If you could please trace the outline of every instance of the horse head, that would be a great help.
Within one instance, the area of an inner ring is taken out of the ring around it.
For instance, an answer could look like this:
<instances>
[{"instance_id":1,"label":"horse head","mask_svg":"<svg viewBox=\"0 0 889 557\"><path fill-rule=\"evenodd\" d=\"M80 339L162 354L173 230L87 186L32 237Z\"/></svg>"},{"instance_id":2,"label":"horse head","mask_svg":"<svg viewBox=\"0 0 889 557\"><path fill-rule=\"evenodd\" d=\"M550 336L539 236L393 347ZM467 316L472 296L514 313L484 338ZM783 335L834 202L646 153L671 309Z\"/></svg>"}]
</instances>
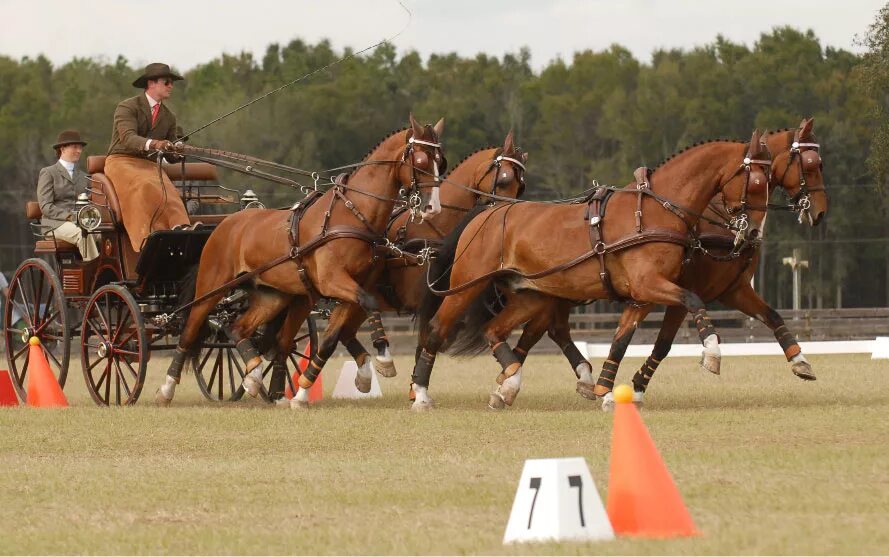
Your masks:
<instances>
[{"instance_id":1,"label":"horse head","mask_svg":"<svg viewBox=\"0 0 889 557\"><path fill-rule=\"evenodd\" d=\"M522 149L514 145L513 131L509 131L502 147L494 149L487 149L491 153L490 157L480 161L472 172L472 179L473 189L480 192L511 198L520 198L525 191L525 166L528 156ZM484 195L478 195L478 203L486 203L489 199Z\"/></svg>"},{"instance_id":2,"label":"horse head","mask_svg":"<svg viewBox=\"0 0 889 557\"><path fill-rule=\"evenodd\" d=\"M808 118L803 120L793 134L792 141L788 149L776 156L771 174L773 183L784 188L798 214L800 223L805 221L812 226L818 225L828 210L829 202L823 179L823 164L820 154L820 147L813 131L814 119Z\"/></svg>"},{"instance_id":3,"label":"horse head","mask_svg":"<svg viewBox=\"0 0 889 557\"><path fill-rule=\"evenodd\" d=\"M768 204L769 192L769 177L771 170L771 153L760 130L754 130L744 158L738 170L722 187L723 204L731 217L730 225L735 232L735 243L736 247L749 240L753 240L760 236Z\"/></svg>"},{"instance_id":4,"label":"horse head","mask_svg":"<svg viewBox=\"0 0 889 557\"><path fill-rule=\"evenodd\" d=\"M440 175L446 171L447 162L444 157L440 140L444 126L444 118L440 119L434 126L418 124L411 113L409 118L410 126L407 132L406 143L398 172L400 183L410 185L408 189L409 205L412 212L418 213L424 219L440 213L441 207L439 190L440 184Z\"/></svg>"}]
</instances>

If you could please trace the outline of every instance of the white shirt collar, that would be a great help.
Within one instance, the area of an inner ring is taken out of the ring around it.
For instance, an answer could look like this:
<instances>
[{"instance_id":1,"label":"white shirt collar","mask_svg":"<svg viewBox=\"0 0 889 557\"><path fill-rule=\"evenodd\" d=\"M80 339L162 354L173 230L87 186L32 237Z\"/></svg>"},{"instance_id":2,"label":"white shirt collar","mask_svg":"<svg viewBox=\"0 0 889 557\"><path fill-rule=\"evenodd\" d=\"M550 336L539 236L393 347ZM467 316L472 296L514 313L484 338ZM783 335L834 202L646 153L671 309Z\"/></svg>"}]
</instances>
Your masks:
<instances>
[{"instance_id":1,"label":"white shirt collar","mask_svg":"<svg viewBox=\"0 0 889 557\"><path fill-rule=\"evenodd\" d=\"M150 109L153 109L154 106L160 103L154 99L146 92L145 95L148 101Z\"/></svg>"},{"instance_id":2,"label":"white shirt collar","mask_svg":"<svg viewBox=\"0 0 889 557\"><path fill-rule=\"evenodd\" d=\"M75 163L63 160L64 159L59 159L59 163L67 170L69 174L73 177L73 175L75 167Z\"/></svg>"}]
</instances>

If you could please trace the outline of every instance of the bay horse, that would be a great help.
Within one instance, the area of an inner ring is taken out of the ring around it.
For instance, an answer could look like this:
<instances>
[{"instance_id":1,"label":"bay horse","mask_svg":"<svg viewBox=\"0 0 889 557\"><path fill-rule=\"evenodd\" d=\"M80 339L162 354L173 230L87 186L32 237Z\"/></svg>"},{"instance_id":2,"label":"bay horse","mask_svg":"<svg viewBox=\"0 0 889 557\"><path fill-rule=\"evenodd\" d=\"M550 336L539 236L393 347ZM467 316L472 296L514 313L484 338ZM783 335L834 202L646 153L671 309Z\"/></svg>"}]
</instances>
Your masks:
<instances>
[{"instance_id":1,"label":"bay horse","mask_svg":"<svg viewBox=\"0 0 889 557\"><path fill-rule=\"evenodd\" d=\"M761 236L740 250L734 249L732 233L708 221L700 221L699 226L701 246L681 271L680 284L696 293L706 302L717 300L763 322L771 329L782 348L794 374L804 380L815 380L815 376L796 340L778 313L757 295L750 283L756 271L760 250ZM548 297L534 291L506 292L507 304L535 305L539 311L525 326L514 351L521 362L545 331L560 348L577 376L577 392L588 399L602 398L603 409L610 410L614 404L611 392L619 365L637 327L653 309L653 305L627 304L620 319L609 354L594 386L590 364L574 344L569 331L569 312L576 302ZM814 119L803 119L797 128L781 130L766 135L766 143L774 156L769 179L769 192L780 186L792 204L788 208L798 213L800 221L816 227L829 209L822 173L823 165L814 131ZM653 352L633 378L634 400L641 405L646 387L658 365L668 353L677 332L684 322L687 311L682 306L668 306ZM487 343L472 327L465 327L455 344L461 345L463 352L478 351ZM706 213L713 217L725 214L718 195L713 199Z\"/></svg>"},{"instance_id":2,"label":"bay horse","mask_svg":"<svg viewBox=\"0 0 889 557\"><path fill-rule=\"evenodd\" d=\"M187 356L200 340L208 315L233 287L247 289L249 306L226 331L246 364L245 391L255 397L262 384L262 358L250 339L258 327L287 311L277 337L279 354L289 354L295 336L319 297L341 300L344 305L353 304L368 312L378 309L376 300L362 285L372 269L400 188L418 200L424 219L440 211L438 169L444 161L440 140L444 124L443 119L433 126L419 124L411 114L409 127L390 134L368 153L351 176L334 179L334 187L324 193L316 190L288 210L245 210L227 217L211 234L203 250L196 277L193 300L179 310L189 310L164 383L157 391L156 402L167 406L172 400ZM304 409L308 403L308 391L337 344L343 323L331 319L315 354L299 381L299 389L290 406ZM419 175L432 177L434 181L420 181Z\"/></svg>"},{"instance_id":3,"label":"bay horse","mask_svg":"<svg viewBox=\"0 0 889 557\"><path fill-rule=\"evenodd\" d=\"M509 204L486 211L454 231L429 272L436 289L425 299L419 315L422 348L413 375L416 398L411 408L422 411L433 406L427 391L436 354L452 340L453 329L473 303L495 280L514 290L533 290L553 297L576 300L591 300L617 296L639 302L681 305L693 314L703 348L701 366L718 374L721 356L716 333L700 297L677 284L685 255L692 244L695 227L712 198L719 193L731 219L721 225L731 228L738 243L757 235L760 224L753 211L764 211L768 196L767 179L772 156L756 130L747 145L717 141L696 145L671 157L652 173L643 168L636 171L636 181L621 189L600 187L582 203L552 204L529 202ZM514 327L534 317L540 307L510 305L485 325L484 335L502 369L488 405L496 409L513 403L520 389L522 363L505 341ZM442 302L432 294L446 294ZM440 292L441 284L449 284L450 288Z\"/></svg>"},{"instance_id":4,"label":"bay horse","mask_svg":"<svg viewBox=\"0 0 889 557\"><path fill-rule=\"evenodd\" d=\"M501 147L489 147L477 150L466 157L442 178L441 185L441 213L418 221L406 210L397 210L388 224L387 238L399 251L383 259L383 268L377 270L380 277L368 281L375 285L380 309L372 313L370 317L372 343L378 351L373 360L374 369L384 377L395 377L396 371L390 352L388 340L382 328L381 311L415 313L428 289L425 281L430 251L441 245L446 235L450 233L471 209L480 205L486 207L496 201L497 197L514 199L521 196L525 188L525 167L528 155L514 144L514 135L510 130ZM367 317L361 308L349 305L341 340L360 369L371 365L368 352L354 335ZM371 388L369 383L358 388Z\"/></svg>"}]
</instances>

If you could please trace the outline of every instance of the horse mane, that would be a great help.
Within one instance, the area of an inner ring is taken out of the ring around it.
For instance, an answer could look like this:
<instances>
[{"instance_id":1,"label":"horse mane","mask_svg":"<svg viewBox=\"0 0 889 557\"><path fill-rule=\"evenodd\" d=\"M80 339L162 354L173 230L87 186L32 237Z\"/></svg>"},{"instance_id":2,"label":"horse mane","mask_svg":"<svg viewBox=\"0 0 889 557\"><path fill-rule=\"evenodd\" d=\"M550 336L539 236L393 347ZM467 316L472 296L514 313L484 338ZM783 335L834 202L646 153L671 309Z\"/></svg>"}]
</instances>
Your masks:
<instances>
[{"instance_id":1,"label":"horse mane","mask_svg":"<svg viewBox=\"0 0 889 557\"><path fill-rule=\"evenodd\" d=\"M448 170L444 177L446 178L448 176L458 167L465 162L470 158L483 151L491 149L498 149L501 147L491 146L487 146L485 147L479 148L472 152L467 155L462 159L450 168Z\"/></svg>"},{"instance_id":2,"label":"horse mane","mask_svg":"<svg viewBox=\"0 0 889 557\"><path fill-rule=\"evenodd\" d=\"M722 138L716 138L714 139L702 140L686 146L670 155L658 163L651 172L656 170L671 160L691 149L706 144L724 142L731 143L748 144L749 140ZM766 135L770 135L788 132L792 132L796 131L796 128L782 128L775 130L769 130L763 133Z\"/></svg>"},{"instance_id":3,"label":"horse mane","mask_svg":"<svg viewBox=\"0 0 889 557\"><path fill-rule=\"evenodd\" d=\"M366 161L376 149L377 149L384 143L395 135L408 130L411 126L408 126L395 130L391 132L384 137L365 154L361 161L362 162Z\"/></svg>"}]
</instances>

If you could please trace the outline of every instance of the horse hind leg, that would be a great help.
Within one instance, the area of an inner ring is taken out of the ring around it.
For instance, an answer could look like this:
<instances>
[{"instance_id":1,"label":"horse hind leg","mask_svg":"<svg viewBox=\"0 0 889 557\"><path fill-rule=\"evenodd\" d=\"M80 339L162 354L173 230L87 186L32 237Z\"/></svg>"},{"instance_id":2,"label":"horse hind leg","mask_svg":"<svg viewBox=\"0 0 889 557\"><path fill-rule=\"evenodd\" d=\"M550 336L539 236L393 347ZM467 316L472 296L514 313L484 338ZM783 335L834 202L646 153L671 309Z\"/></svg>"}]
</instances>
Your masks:
<instances>
[{"instance_id":1,"label":"horse hind leg","mask_svg":"<svg viewBox=\"0 0 889 557\"><path fill-rule=\"evenodd\" d=\"M568 361L577 379L576 386L576 392L581 396L589 400L597 400L594 392L595 384L592 374L592 367L585 355L582 354L573 341L570 334L569 314L572 304L566 301L562 301L557 304L553 311L552 320L548 329L548 335L560 349Z\"/></svg>"},{"instance_id":2,"label":"horse hind leg","mask_svg":"<svg viewBox=\"0 0 889 557\"><path fill-rule=\"evenodd\" d=\"M190 310L167 372L164 382L157 390L155 394L155 403L160 406L169 406L175 395L175 390L180 381L182 372L195 345L200 339L201 331L209 314L224 295L220 293L194 305Z\"/></svg>"},{"instance_id":3,"label":"horse hind leg","mask_svg":"<svg viewBox=\"0 0 889 557\"><path fill-rule=\"evenodd\" d=\"M344 322L339 341L344 345L356 364L357 370L354 384L360 393L368 393L371 389L374 366L372 359L367 351L355 335L363 322L366 315L360 306L348 302L337 306L334 310L334 314L343 314L343 316L335 315L333 318Z\"/></svg>"},{"instance_id":4,"label":"horse hind leg","mask_svg":"<svg viewBox=\"0 0 889 557\"><path fill-rule=\"evenodd\" d=\"M234 344L245 365L245 375L242 382L242 386L247 394L255 398L263 387L262 364L263 359L251 338L259 326L272 320L290 303L292 297L272 289L264 288L251 291L247 310L237 318L232 327L225 330L226 334Z\"/></svg>"}]
</instances>

